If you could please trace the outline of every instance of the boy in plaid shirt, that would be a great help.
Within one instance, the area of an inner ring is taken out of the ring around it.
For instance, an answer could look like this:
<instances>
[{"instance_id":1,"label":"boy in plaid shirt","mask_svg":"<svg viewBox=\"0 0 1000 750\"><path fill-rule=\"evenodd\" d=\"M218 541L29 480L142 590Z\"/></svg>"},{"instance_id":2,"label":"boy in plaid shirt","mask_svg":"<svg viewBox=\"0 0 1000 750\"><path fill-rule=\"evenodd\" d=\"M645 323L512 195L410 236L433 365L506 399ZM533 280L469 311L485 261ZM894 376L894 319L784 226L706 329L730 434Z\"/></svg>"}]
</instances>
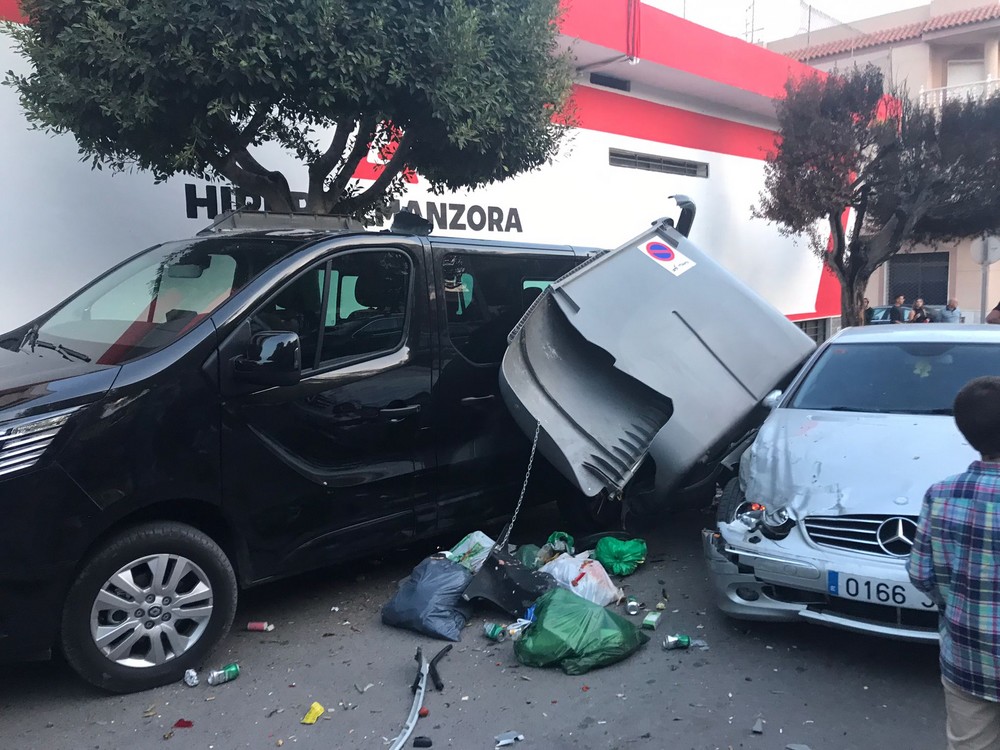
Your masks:
<instances>
[{"instance_id":1,"label":"boy in plaid shirt","mask_svg":"<svg viewBox=\"0 0 1000 750\"><path fill-rule=\"evenodd\" d=\"M965 472L932 485L925 495L916 538L906 567L914 585L929 596L939 608L940 660L946 703L948 746L950 750L975 750L1000 747L1000 376L975 378L962 388L954 402L954 417L959 430L983 459L972 463Z\"/></svg>"}]
</instances>

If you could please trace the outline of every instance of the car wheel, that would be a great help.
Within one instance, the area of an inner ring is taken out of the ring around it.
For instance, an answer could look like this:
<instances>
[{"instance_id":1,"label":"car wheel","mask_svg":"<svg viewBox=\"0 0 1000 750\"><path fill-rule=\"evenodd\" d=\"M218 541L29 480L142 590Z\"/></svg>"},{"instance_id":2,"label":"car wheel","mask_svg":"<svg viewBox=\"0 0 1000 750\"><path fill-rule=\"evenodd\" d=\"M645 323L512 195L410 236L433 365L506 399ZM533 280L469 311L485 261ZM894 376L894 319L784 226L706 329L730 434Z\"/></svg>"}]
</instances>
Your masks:
<instances>
[{"instance_id":1,"label":"car wheel","mask_svg":"<svg viewBox=\"0 0 1000 750\"><path fill-rule=\"evenodd\" d=\"M722 523L731 523L741 514L754 509L754 504L747 501L745 495L740 487L738 477L734 477L727 482L720 497L717 513L717 522Z\"/></svg>"},{"instance_id":2,"label":"car wheel","mask_svg":"<svg viewBox=\"0 0 1000 750\"><path fill-rule=\"evenodd\" d=\"M110 539L85 565L71 587L64 606L61 631L62 648L67 661L87 681L105 690L122 693L143 690L180 680L186 669L197 667L230 628L236 611L237 585L234 571L225 553L210 537L190 526L172 521L138 525Z\"/></svg>"},{"instance_id":3,"label":"car wheel","mask_svg":"<svg viewBox=\"0 0 1000 750\"><path fill-rule=\"evenodd\" d=\"M621 501L612 497L604 491L593 497L589 497L577 491L559 495L557 503L560 513L569 530L576 532L592 532L620 529L622 524L622 508Z\"/></svg>"}]
</instances>

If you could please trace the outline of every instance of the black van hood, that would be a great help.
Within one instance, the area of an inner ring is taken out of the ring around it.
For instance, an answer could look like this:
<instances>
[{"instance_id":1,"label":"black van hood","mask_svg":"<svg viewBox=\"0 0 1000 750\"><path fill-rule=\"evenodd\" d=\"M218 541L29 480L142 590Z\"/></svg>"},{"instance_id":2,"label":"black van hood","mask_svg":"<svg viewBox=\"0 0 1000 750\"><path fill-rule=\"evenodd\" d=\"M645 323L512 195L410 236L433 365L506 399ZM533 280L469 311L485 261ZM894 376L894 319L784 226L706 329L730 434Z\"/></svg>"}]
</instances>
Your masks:
<instances>
[{"instance_id":1,"label":"black van hood","mask_svg":"<svg viewBox=\"0 0 1000 750\"><path fill-rule=\"evenodd\" d=\"M0 348L0 423L56 409L82 405L97 400L110 389L120 369L116 364L112 366L68 360L55 352L47 351L31 353Z\"/></svg>"}]
</instances>

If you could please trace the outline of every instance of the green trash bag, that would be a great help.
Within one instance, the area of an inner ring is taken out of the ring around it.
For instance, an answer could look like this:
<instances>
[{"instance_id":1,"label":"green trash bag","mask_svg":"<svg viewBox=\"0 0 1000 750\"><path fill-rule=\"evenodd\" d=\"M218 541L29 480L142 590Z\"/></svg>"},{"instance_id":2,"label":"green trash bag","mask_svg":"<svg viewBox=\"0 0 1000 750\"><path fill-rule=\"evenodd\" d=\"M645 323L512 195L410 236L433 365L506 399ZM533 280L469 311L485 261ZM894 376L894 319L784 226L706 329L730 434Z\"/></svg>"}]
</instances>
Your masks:
<instances>
[{"instance_id":1,"label":"green trash bag","mask_svg":"<svg viewBox=\"0 0 1000 750\"><path fill-rule=\"evenodd\" d=\"M538 556L540 549L537 545L529 544L519 546L514 554L515 558L519 560L526 569L535 570L540 566L540 562Z\"/></svg>"},{"instance_id":2,"label":"green trash bag","mask_svg":"<svg viewBox=\"0 0 1000 750\"><path fill-rule=\"evenodd\" d=\"M559 666L566 674L577 675L621 661L636 651L649 640L648 636L623 617L564 589L556 588L542 595L535 604L535 621L514 644L515 654L522 664L536 667Z\"/></svg>"},{"instance_id":3,"label":"green trash bag","mask_svg":"<svg viewBox=\"0 0 1000 750\"><path fill-rule=\"evenodd\" d=\"M643 539L636 539L624 541L611 537L602 537L596 545L592 557L602 564L606 569L619 576L626 576L632 574L641 563L645 562L648 547Z\"/></svg>"}]
</instances>

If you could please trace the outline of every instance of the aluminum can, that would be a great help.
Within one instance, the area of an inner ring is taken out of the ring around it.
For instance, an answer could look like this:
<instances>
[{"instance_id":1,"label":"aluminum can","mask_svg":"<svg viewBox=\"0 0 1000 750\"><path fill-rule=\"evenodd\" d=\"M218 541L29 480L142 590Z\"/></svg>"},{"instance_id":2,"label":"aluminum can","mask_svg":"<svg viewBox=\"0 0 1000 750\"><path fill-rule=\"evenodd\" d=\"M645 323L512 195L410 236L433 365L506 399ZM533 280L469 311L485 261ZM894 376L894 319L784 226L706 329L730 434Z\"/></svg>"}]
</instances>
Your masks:
<instances>
[{"instance_id":1,"label":"aluminum can","mask_svg":"<svg viewBox=\"0 0 1000 750\"><path fill-rule=\"evenodd\" d=\"M184 677L184 681L186 685L190 687L196 687L199 683L199 678L195 669L189 669L185 671Z\"/></svg>"},{"instance_id":2,"label":"aluminum can","mask_svg":"<svg viewBox=\"0 0 1000 750\"><path fill-rule=\"evenodd\" d=\"M208 685L218 685L235 680L240 675L240 670L239 665L235 663L231 663L226 665L219 670L214 670L209 673L207 679Z\"/></svg>"},{"instance_id":3,"label":"aluminum can","mask_svg":"<svg viewBox=\"0 0 1000 750\"><path fill-rule=\"evenodd\" d=\"M628 596L626 603L626 610L629 615L637 615L639 612L639 604L636 598L632 596Z\"/></svg>"},{"instance_id":4,"label":"aluminum can","mask_svg":"<svg viewBox=\"0 0 1000 750\"><path fill-rule=\"evenodd\" d=\"M686 649L690 647L691 643L690 635L676 634L674 635L667 635L664 639L663 644L663 648L667 650Z\"/></svg>"},{"instance_id":5,"label":"aluminum can","mask_svg":"<svg viewBox=\"0 0 1000 750\"><path fill-rule=\"evenodd\" d=\"M503 642L507 637L507 632L505 627L497 623L487 622L484 626L483 630L486 637L497 642Z\"/></svg>"}]
</instances>

